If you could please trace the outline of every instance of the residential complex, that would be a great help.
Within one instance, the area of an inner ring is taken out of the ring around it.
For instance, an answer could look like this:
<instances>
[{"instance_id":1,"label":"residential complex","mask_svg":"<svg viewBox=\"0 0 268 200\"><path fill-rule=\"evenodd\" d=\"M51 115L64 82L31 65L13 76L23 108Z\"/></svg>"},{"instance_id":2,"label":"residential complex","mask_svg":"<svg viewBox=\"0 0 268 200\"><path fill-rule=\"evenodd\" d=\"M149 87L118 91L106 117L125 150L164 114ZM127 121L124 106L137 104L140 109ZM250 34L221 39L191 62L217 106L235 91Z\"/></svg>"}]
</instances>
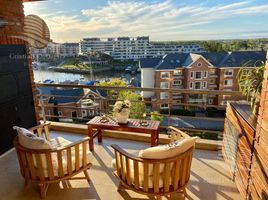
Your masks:
<instances>
[{"instance_id":1,"label":"residential complex","mask_svg":"<svg viewBox=\"0 0 268 200\"><path fill-rule=\"evenodd\" d=\"M203 50L200 46L195 44L185 45L177 45L161 43L151 43L148 36L142 36L140 37L129 37L107 38L85 38L80 41L79 46L79 53L82 54L89 52L102 52L112 56L114 59L121 60L138 60L142 58L146 58L157 57L162 56L166 54L183 52L187 53L194 52L203 52Z\"/></svg>"},{"instance_id":2,"label":"residential complex","mask_svg":"<svg viewBox=\"0 0 268 200\"><path fill-rule=\"evenodd\" d=\"M147 88L155 88L170 89L169 91L151 92L143 92L143 98L150 98L153 102L153 108L159 110L157 109L178 108L183 103L197 104L226 105L227 100L240 100L245 98L241 96L233 97L229 95L192 94L188 95L177 92L171 89L209 90L238 91L239 89L237 79L237 75L241 67L245 67L249 70L253 69L255 64L259 65L266 60L266 52L250 52L244 51L246 52L210 53L179 53L166 55L161 58L151 58L141 59L139 64L141 69L141 86Z\"/></svg>"},{"instance_id":3,"label":"residential complex","mask_svg":"<svg viewBox=\"0 0 268 200\"><path fill-rule=\"evenodd\" d=\"M39 49L31 48L31 54L33 58L33 59L38 61L39 59L46 58L46 59L53 58L73 57L77 57L79 53L79 44L77 43L61 43L63 44L58 43L50 42L47 47L43 49Z\"/></svg>"}]
</instances>

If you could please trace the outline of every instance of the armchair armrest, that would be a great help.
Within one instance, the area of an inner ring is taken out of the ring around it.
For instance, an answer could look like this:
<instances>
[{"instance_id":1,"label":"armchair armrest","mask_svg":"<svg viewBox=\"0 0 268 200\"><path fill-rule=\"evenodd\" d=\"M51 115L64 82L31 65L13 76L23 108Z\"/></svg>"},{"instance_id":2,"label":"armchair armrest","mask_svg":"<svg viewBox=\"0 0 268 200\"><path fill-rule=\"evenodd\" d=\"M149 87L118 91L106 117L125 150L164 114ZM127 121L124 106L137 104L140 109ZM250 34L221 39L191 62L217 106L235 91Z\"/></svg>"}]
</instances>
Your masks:
<instances>
[{"instance_id":1,"label":"armchair armrest","mask_svg":"<svg viewBox=\"0 0 268 200\"><path fill-rule=\"evenodd\" d=\"M51 123L50 122L47 122L43 123L39 125L29 128L29 131L34 131L38 129L43 128L47 126L49 127Z\"/></svg>"},{"instance_id":2,"label":"armchair armrest","mask_svg":"<svg viewBox=\"0 0 268 200\"><path fill-rule=\"evenodd\" d=\"M117 145L116 144L112 144L111 146L115 151L116 152L117 152L122 155L129 159L139 161L143 161L143 159L142 159L137 156L131 154L121 148Z\"/></svg>"},{"instance_id":3,"label":"armchair armrest","mask_svg":"<svg viewBox=\"0 0 268 200\"><path fill-rule=\"evenodd\" d=\"M81 144L85 142L89 141L90 138L89 137L85 137L82 139L77 141L65 146L56 148L51 150L54 151L61 151L69 149L71 149L71 148Z\"/></svg>"},{"instance_id":4,"label":"armchair armrest","mask_svg":"<svg viewBox=\"0 0 268 200\"><path fill-rule=\"evenodd\" d=\"M179 129L176 128L172 126L168 126L168 129L172 130L172 131L180 133L182 137L187 138L191 137L190 136L184 132Z\"/></svg>"},{"instance_id":5,"label":"armchair armrest","mask_svg":"<svg viewBox=\"0 0 268 200\"><path fill-rule=\"evenodd\" d=\"M44 122L46 123L43 123L39 125L33 127L28 130L34 133L38 133L36 134L40 137L42 137L42 133L44 129L45 134L45 138L48 140L50 140L49 128L50 124L49 122Z\"/></svg>"}]
</instances>

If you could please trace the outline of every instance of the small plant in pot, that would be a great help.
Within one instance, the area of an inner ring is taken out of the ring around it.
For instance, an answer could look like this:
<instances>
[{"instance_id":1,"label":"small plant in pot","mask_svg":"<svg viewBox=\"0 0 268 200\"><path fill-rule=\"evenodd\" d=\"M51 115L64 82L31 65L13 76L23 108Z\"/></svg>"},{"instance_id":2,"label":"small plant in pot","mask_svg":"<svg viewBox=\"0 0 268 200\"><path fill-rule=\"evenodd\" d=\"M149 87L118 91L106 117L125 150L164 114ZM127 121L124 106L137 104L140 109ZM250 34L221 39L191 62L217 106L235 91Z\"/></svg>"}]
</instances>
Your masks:
<instances>
[{"instance_id":1,"label":"small plant in pot","mask_svg":"<svg viewBox=\"0 0 268 200\"><path fill-rule=\"evenodd\" d=\"M126 100L122 101L118 101L114 104L113 111L113 116L117 121L118 123L125 124L129 121L128 120L130 112L130 108L131 104L129 100Z\"/></svg>"},{"instance_id":2,"label":"small plant in pot","mask_svg":"<svg viewBox=\"0 0 268 200\"><path fill-rule=\"evenodd\" d=\"M158 111L155 111L151 112L151 120L160 121L160 123L163 119L163 117Z\"/></svg>"},{"instance_id":3,"label":"small plant in pot","mask_svg":"<svg viewBox=\"0 0 268 200\"><path fill-rule=\"evenodd\" d=\"M256 62L255 65L254 69L248 67L248 64L242 67L238 73L237 79L238 81L239 89L243 95L247 97L247 102L248 100L251 104L251 119L254 124L257 120L258 110L260 102L260 96L262 88L262 84L264 77L265 66L264 66L263 62Z\"/></svg>"}]
</instances>

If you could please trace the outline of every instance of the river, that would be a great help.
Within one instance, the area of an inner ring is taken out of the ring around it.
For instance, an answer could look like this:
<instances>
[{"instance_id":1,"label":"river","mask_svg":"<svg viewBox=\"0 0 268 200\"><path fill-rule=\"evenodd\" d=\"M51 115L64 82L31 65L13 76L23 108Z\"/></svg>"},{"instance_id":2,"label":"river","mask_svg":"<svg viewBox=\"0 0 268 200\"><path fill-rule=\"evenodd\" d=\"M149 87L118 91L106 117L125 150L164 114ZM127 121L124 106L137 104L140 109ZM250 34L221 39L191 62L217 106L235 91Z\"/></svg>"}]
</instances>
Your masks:
<instances>
[{"instance_id":1,"label":"river","mask_svg":"<svg viewBox=\"0 0 268 200\"><path fill-rule=\"evenodd\" d=\"M50 80L52 80L56 82L62 82L68 80L73 81L77 80L92 81L99 81L108 80L112 78L123 78L123 79L128 81L132 78L134 77L138 80L140 81L140 74L138 73L134 75L130 75L129 73L121 72L114 72L114 71L103 73L90 75L88 74L82 75L84 74L76 74L60 72L56 72L48 70L44 70L38 69L40 70L34 70L34 74L35 82L42 82L49 79Z\"/></svg>"}]
</instances>

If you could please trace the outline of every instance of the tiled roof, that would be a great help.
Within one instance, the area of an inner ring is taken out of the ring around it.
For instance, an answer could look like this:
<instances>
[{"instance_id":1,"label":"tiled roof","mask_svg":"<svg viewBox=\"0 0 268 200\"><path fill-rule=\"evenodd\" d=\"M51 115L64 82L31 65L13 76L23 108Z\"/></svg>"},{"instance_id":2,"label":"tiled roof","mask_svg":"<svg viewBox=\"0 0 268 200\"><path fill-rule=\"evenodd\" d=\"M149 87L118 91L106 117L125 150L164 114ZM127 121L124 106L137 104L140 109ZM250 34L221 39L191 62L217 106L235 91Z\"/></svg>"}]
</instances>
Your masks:
<instances>
[{"instance_id":1,"label":"tiled roof","mask_svg":"<svg viewBox=\"0 0 268 200\"><path fill-rule=\"evenodd\" d=\"M79 101L79 98L74 98L77 97L81 97L85 94L84 93L83 89L56 89L51 91L51 95L70 96L68 98L66 97L59 97L51 98L49 101L49 103L52 103L57 102L58 104L69 103L75 102Z\"/></svg>"},{"instance_id":2,"label":"tiled roof","mask_svg":"<svg viewBox=\"0 0 268 200\"><path fill-rule=\"evenodd\" d=\"M219 66L219 65L222 61L223 60L230 55L229 54L228 52L208 52L210 53L205 52L200 54L209 62L214 66Z\"/></svg>"},{"instance_id":3,"label":"tiled roof","mask_svg":"<svg viewBox=\"0 0 268 200\"><path fill-rule=\"evenodd\" d=\"M260 64L261 62L266 60L266 52L262 51L242 51L240 52L226 52L192 53L175 53L166 55L162 57L162 59L149 58L143 59L142 58L140 62L141 68L154 68L158 70L170 70L178 68L190 66L189 65L194 62L202 56L211 64L216 67L241 67L247 63L250 62L252 65L257 62Z\"/></svg>"},{"instance_id":4,"label":"tiled roof","mask_svg":"<svg viewBox=\"0 0 268 200\"><path fill-rule=\"evenodd\" d=\"M245 65L247 63L252 66L254 66L255 62L259 66L262 60L264 62L266 59L266 52L262 51L244 51L242 52L233 52L226 57L217 67L237 67Z\"/></svg>"},{"instance_id":5,"label":"tiled roof","mask_svg":"<svg viewBox=\"0 0 268 200\"><path fill-rule=\"evenodd\" d=\"M189 54L183 53L172 53L174 54L169 54L165 55L159 63L155 68L159 70L170 69L174 69L178 68L183 67L183 63L184 63L186 59Z\"/></svg>"},{"instance_id":6,"label":"tiled roof","mask_svg":"<svg viewBox=\"0 0 268 200\"><path fill-rule=\"evenodd\" d=\"M140 59L140 67L143 68L153 68L159 63L162 58L161 57L159 58L144 58Z\"/></svg>"}]
</instances>

